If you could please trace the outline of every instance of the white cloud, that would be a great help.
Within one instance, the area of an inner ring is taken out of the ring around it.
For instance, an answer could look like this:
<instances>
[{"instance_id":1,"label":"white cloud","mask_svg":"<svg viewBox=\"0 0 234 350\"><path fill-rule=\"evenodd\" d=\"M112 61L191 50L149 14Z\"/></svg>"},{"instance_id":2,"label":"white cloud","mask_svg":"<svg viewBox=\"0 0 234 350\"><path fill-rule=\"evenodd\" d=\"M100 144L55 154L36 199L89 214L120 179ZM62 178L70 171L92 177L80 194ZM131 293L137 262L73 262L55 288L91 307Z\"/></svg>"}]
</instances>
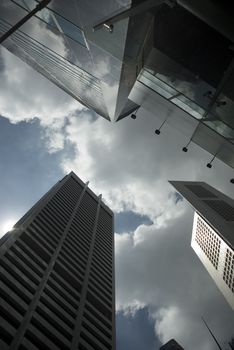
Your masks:
<instances>
[{"instance_id":1,"label":"white cloud","mask_svg":"<svg viewBox=\"0 0 234 350\"><path fill-rule=\"evenodd\" d=\"M49 147L51 151L62 149L64 145L64 137L62 132L67 116L72 114L83 108L80 104L39 74L6 50L2 48L0 53L4 68L0 73L1 84L0 85L0 115L9 119L13 124L23 120L31 120L35 118L39 119L42 126L47 129L45 134Z\"/></svg>"},{"instance_id":2,"label":"white cloud","mask_svg":"<svg viewBox=\"0 0 234 350\"><path fill-rule=\"evenodd\" d=\"M224 321L232 319L231 311L213 282L198 260L190 247L192 227L192 209L183 201L176 202L172 187L168 184L167 179L175 179L204 180L232 196L234 192L229 180L232 176L232 171L217 160L212 171L205 167L210 155L192 144L187 155L180 151L186 141L183 135L178 134L167 125L158 139L154 134L155 121L153 117L146 119L141 110L138 119L134 121L127 119L113 125L102 119L92 121L82 114L79 118L72 117L66 130L68 139L76 146L74 159L64 160L62 165L66 172L73 169L86 181L90 180L94 192L102 192L107 203L116 211L132 210L137 213L148 215L154 223L149 226L142 225L133 232L116 236L116 285L117 309L132 313L145 306L149 307L151 317L155 322L155 331L163 343L173 336L187 349L213 350L213 345L200 319L203 314L212 324L223 342L231 336L231 326L223 327ZM215 318L218 313L219 319Z\"/></svg>"},{"instance_id":3,"label":"white cloud","mask_svg":"<svg viewBox=\"0 0 234 350\"><path fill-rule=\"evenodd\" d=\"M183 203L184 209L184 214L163 227L155 225L146 226L142 225L132 234L116 235L116 268L117 310L125 310L125 312L132 312L145 306L149 307L149 313L155 324L155 332L163 343L172 338L176 339L187 349L211 350L214 346L210 337L201 320L201 316L205 317L222 344L232 336L233 313L228 305L190 247L193 210Z\"/></svg>"},{"instance_id":4,"label":"white cloud","mask_svg":"<svg viewBox=\"0 0 234 350\"><path fill-rule=\"evenodd\" d=\"M91 187L97 193L103 193L104 198L110 207L117 212L127 210L146 215L153 221L153 225L138 227L135 232L116 235L116 269L117 305L118 309L132 312L145 306L149 307L150 313L155 322L155 330L163 342L174 336L188 349L212 350L212 348L202 327L200 315L207 316L217 330L222 341L231 334L231 314L217 289L196 258L190 247L192 224L192 210L183 202L176 203L172 187L168 184L167 179L204 180L230 195L234 194L233 186L227 183L232 176L232 171L217 160L210 171L205 165L210 156L193 144L186 155L181 150L187 140L169 126L165 126L161 135L157 138L154 133L157 121L140 110L136 121L125 119L113 125L102 118L94 120L91 112L81 108L79 104L11 55L2 50L5 68L1 73L0 102L0 113L15 123L22 120L28 120L38 117L45 130L44 140L51 140L47 146L50 152L61 149L68 140L74 147L74 158L64 158L61 165L65 172L73 170L85 181L91 180Z\"/></svg>"},{"instance_id":5,"label":"white cloud","mask_svg":"<svg viewBox=\"0 0 234 350\"><path fill-rule=\"evenodd\" d=\"M167 308L163 308L155 315L156 317L156 331L159 336L160 337L162 342L165 343L170 339L174 337L175 339L179 340L179 339L184 332L185 329L187 329L187 320L179 308L175 306L171 306Z\"/></svg>"}]
</instances>

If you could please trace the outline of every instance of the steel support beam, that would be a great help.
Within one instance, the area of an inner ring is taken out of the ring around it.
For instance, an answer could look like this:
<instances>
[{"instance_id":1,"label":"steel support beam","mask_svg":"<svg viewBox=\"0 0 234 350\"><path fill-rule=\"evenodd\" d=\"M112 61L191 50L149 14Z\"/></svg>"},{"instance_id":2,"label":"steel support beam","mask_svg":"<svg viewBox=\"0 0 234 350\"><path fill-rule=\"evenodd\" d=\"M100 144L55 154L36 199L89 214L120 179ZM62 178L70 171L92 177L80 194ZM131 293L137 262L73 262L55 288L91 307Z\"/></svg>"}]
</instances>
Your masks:
<instances>
[{"instance_id":1,"label":"steel support beam","mask_svg":"<svg viewBox=\"0 0 234 350\"><path fill-rule=\"evenodd\" d=\"M164 3L169 4L167 5L172 6L176 3L175 2L174 0L145 0L141 2L141 3L133 5L129 8L116 15L106 19L93 26L93 31L95 31L102 28L106 28L107 29L111 32L113 31L113 24L121 20L138 15L138 14L146 12L155 7L160 5Z\"/></svg>"},{"instance_id":2,"label":"steel support beam","mask_svg":"<svg viewBox=\"0 0 234 350\"><path fill-rule=\"evenodd\" d=\"M2 35L0 39L0 44L4 41L10 36L17 30L34 15L39 11L46 7L51 1L52 0L42 0L41 2L37 4L35 8L24 17L7 31L7 32Z\"/></svg>"}]
</instances>

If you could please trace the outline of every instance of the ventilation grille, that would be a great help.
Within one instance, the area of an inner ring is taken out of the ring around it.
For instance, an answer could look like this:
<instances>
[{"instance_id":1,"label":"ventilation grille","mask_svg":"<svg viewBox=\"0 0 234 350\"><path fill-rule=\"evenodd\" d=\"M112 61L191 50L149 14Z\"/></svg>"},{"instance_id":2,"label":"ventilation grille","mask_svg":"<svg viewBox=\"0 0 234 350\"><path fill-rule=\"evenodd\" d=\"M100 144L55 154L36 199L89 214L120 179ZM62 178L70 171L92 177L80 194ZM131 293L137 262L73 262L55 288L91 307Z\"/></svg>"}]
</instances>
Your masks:
<instances>
[{"instance_id":1,"label":"ventilation grille","mask_svg":"<svg viewBox=\"0 0 234 350\"><path fill-rule=\"evenodd\" d=\"M223 275L223 279L228 286L234 294L234 256L233 252L229 249L227 249L226 254L225 261L225 265Z\"/></svg>"},{"instance_id":2,"label":"ventilation grille","mask_svg":"<svg viewBox=\"0 0 234 350\"><path fill-rule=\"evenodd\" d=\"M204 200L203 202L206 204L218 214L223 217L226 221L234 221L234 208L223 200Z\"/></svg>"},{"instance_id":3,"label":"ventilation grille","mask_svg":"<svg viewBox=\"0 0 234 350\"><path fill-rule=\"evenodd\" d=\"M198 219L197 224L197 228L195 240L206 255L210 261L217 270L218 267L219 258L220 252L220 246L221 242L208 226L199 218Z\"/></svg>"},{"instance_id":4,"label":"ventilation grille","mask_svg":"<svg viewBox=\"0 0 234 350\"><path fill-rule=\"evenodd\" d=\"M198 197L201 198L216 198L218 197L204 187L200 185L186 185L186 187Z\"/></svg>"}]
</instances>

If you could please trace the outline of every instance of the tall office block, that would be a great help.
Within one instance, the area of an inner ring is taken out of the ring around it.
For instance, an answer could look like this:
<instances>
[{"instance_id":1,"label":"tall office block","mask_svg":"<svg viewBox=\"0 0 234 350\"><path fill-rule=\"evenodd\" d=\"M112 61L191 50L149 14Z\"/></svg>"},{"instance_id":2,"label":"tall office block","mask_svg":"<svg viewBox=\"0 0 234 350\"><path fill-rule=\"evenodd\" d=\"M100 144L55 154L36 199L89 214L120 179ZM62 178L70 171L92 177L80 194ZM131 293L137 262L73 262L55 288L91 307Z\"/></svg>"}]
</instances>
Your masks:
<instances>
[{"instance_id":1,"label":"tall office block","mask_svg":"<svg viewBox=\"0 0 234 350\"><path fill-rule=\"evenodd\" d=\"M183 350L183 348L173 339L171 339L171 340L167 342L167 343L160 347L160 350Z\"/></svg>"},{"instance_id":2,"label":"tall office block","mask_svg":"<svg viewBox=\"0 0 234 350\"><path fill-rule=\"evenodd\" d=\"M1 350L9 349L32 350L36 349L47 350L61 349L66 350L88 350L92 349L107 350L115 349L115 317L113 215L111 211L101 200L101 196L98 197L72 172L60 181L40 200L29 211L0 242L0 346Z\"/></svg>"},{"instance_id":3,"label":"tall office block","mask_svg":"<svg viewBox=\"0 0 234 350\"><path fill-rule=\"evenodd\" d=\"M205 183L201 182L171 181L171 183L190 203L194 207L195 211L191 245L197 255L211 276L229 304L234 310L234 221L234 201L222 193Z\"/></svg>"}]
</instances>

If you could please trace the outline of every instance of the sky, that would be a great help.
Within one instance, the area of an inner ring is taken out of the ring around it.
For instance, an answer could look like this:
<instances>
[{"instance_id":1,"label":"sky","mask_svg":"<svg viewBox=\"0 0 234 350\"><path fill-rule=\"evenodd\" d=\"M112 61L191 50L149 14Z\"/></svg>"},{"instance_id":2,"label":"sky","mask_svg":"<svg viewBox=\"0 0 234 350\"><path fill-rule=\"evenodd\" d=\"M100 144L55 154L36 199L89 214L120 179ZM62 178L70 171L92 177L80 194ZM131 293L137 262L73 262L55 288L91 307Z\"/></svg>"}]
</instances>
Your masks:
<instances>
[{"instance_id":1,"label":"sky","mask_svg":"<svg viewBox=\"0 0 234 350\"><path fill-rule=\"evenodd\" d=\"M213 169L207 169L206 164L212 156L192 143L187 153L180 152L187 140L183 135L166 124L159 136L155 136L154 131L159 125L156 112L154 117L141 108L137 114L137 119L126 118L117 123L111 123L88 110L4 49L0 53L0 232L2 236L7 223L16 221L56 182L72 170L85 182L89 180L91 189L97 194L102 193L105 201L115 214L116 299L117 341L117 350L157 350L162 343L174 338L187 350L213 350L216 346L201 321L201 315L205 318L223 347L227 350L227 343L234 334L234 314L190 246L194 211L187 202L179 197L167 180L190 180L205 181L234 199L234 186L229 181L233 176L234 171L218 160L214 161Z\"/></svg>"}]
</instances>

